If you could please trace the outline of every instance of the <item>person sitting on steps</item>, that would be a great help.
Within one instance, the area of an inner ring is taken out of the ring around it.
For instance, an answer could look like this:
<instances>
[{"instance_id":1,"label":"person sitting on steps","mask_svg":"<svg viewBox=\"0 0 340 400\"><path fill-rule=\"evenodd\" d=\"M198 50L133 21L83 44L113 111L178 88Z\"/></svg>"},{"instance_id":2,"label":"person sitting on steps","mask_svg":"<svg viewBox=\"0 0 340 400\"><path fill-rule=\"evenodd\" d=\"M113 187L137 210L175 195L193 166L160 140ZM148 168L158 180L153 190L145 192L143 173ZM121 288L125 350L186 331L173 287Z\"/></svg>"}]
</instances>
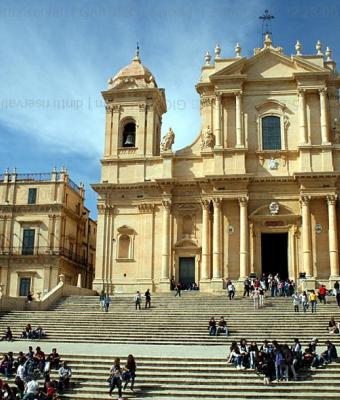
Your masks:
<instances>
[{"instance_id":1,"label":"person sitting on steps","mask_svg":"<svg viewBox=\"0 0 340 400\"><path fill-rule=\"evenodd\" d=\"M217 337L220 333L224 333L226 337L227 336L229 335L227 324L227 323L222 315L218 323L217 333Z\"/></svg>"}]
</instances>

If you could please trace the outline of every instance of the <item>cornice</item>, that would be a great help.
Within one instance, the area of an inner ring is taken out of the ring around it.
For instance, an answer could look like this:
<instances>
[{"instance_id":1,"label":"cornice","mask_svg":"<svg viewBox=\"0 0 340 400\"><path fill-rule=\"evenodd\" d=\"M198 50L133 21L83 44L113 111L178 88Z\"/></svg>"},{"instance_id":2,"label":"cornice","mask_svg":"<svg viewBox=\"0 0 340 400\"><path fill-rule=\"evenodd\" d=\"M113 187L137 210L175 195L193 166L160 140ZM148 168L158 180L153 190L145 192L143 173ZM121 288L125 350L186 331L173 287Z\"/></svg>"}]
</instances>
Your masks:
<instances>
[{"instance_id":1,"label":"cornice","mask_svg":"<svg viewBox=\"0 0 340 400\"><path fill-rule=\"evenodd\" d=\"M0 213L15 213L19 212L28 213L39 213L43 212L45 213L56 212L60 212L63 210L64 206L61 204L35 204L33 205L24 204L20 205L0 205Z\"/></svg>"}]
</instances>

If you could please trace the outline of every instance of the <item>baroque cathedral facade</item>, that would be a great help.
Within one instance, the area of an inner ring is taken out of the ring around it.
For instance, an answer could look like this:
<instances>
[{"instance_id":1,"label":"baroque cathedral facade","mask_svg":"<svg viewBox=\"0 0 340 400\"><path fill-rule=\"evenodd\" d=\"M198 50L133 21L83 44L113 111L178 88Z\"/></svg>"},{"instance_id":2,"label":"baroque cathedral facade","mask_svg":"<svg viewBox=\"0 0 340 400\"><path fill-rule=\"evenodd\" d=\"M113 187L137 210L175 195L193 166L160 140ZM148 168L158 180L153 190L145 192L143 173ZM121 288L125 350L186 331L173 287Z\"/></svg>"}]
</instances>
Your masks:
<instances>
[{"instance_id":1,"label":"baroque cathedral facade","mask_svg":"<svg viewBox=\"0 0 340 400\"><path fill-rule=\"evenodd\" d=\"M307 283L312 288L339 278L339 226L338 195L340 188L339 78L330 48L324 52L320 41L316 46L316 55L305 55L299 42L295 44L296 55L285 55L282 48L273 46L271 37L266 35L262 48L254 48L254 56L242 57L240 45L236 45L234 58L222 58L220 46L215 47L214 61L207 52L196 89L200 97L201 130L193 143L178 151L171 150L175 134L171 129L161 138L162 115L166 112L165 90L159 88L153 75L141 62L138 51L130 64L109 80L108 89L102 92L106 105L105 143L100 182L92 185L98 194L98 218L96 264L94 289L115 292L133 292L137 290L169 291L171 278L186 285L197 283L203 292L223 290L223 279L229 278L241 284L246 276L273 273Z\"/></svg>"}]
</instances>

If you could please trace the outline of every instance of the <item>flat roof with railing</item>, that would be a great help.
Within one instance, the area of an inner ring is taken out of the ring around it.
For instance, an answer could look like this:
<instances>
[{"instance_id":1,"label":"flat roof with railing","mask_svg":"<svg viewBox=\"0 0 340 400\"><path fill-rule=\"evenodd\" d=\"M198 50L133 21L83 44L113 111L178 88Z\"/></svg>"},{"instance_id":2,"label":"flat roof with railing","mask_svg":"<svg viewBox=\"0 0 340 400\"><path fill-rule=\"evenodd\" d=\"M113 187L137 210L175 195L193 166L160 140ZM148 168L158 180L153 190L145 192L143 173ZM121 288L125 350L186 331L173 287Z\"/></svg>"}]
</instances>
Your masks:
<instances>
[{"instance_id":1,"label":"flat roof with railing","mask_svg":"<svg viewBox=\"0 0 340 400\"><path fill-rule=\"evenodd\" d=\"M15 180L20 183L43 182L47 182L56 181L58 182L63 180L63 176L66 176L66 181L69 187L75 191L79 193L80 188L68 175L64 170L60 172L38 173L10 173L0 174L0 182L4 182L6 174L8 177L8 181L11 182L13 181L13 175L15 175Z\"/></svg>"}]
</instances>

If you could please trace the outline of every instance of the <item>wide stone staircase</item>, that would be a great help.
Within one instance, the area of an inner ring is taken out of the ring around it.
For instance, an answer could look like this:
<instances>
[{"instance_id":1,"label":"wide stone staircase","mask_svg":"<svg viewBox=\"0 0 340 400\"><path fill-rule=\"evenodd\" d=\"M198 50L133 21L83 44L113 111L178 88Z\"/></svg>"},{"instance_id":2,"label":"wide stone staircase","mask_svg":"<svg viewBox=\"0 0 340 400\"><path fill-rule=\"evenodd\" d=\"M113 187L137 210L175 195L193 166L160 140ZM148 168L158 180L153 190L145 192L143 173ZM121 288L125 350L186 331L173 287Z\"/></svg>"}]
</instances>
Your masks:
<instances>
[{"instance_id":1,"label":"wide stone staircase","mask_svg":"<svg viewBox=\"0 0 340 400\"><path fill-rule=\"evenodd\" d=\"M340 382L340 364L334 362L315 371L305 372L297 382L276 383L269 387L251 370L239 370L225 362L230 342L245 337L248 341L255 340L260 344L264 339L273 339L290 344L296 336L306 345L313 337L317 337L321 345L329 338L340 348L340 336L327 334L327 325L331 316L339 320L339 310L333 298L327 306L318 304L317 313L312 315L309 309L307 314L294 312L291 299L266 297L266 308L254 311L251 299L236 298L230 302L225 295L209 295L196 292L183 292L182 298L176 298L171 294L153 294L151 309L134 310L132 296L114 296L108 314L99 310L99 297L67 297L54 305L52 310L44 312L11 312L2 314L0 320L0 331L9 325L17 337L27 322L33 326L42 325L47 333L47 342L38 343L48 352L50 342L91 343L91 348L95 347L95 343L126 344L126 356L130 351L129 344L153 344L159 351L159 356L149 355L147 346L144 355L136 357L137 369L135 394L128 390L124 393L123 398L164 399L170 400L178 398L185 400L200 398L210 399L339 399L338 389ZM63 355L73 370L73 388L63 395L64 399L84 400L109 399L106 379L115 355L111 350L107 355L94 355L73 352ZM211 316L218 319L222 314L228 322L230 336L209 337L206 324ZM175 356L166 355L161 345L181 345L187 345L188 354L183 350ZM23 351L28 345L23 341ZM193 350L198 353L192 357Z\"/></svg>"},{"instance_id":2,"label":"wide stone staircase","mask_svg":"<svg viewBox=\"0 0 340 400\"><path fill-rule=\"evenodd\" d=\"M250 340L276 339L283 342L290 341L295 337L301 338L305 342L316 336L321 340L328 338L327 327L330 316L337 316L339 312L333 298L328 305L319 304L315 316L309 310L305 315L301 310L299 314L294 312L291 299L266 297L265 308L255 311L251 299L241 298L230 301L223 295L208 295L197 292L184 292L181 298L175 297L171 294L153 295L152 309L135 310L131 296L114 296L108 314L99 310L99 297L79 297L75 296L64 298L49 311L19 311L3 313L0 319L0 332L9 325L17 339L28 322L34 327L41 325L46 332L49 340L60 342L84 342L166 344L209 345L227 344L232 340L238 340L244 337ZM212 315L217 319L223 315L227 321L231 336L209 337L207 329L208 321ZM338 345L340 337L333 338Z\"/></svg>"}]
</instances>

